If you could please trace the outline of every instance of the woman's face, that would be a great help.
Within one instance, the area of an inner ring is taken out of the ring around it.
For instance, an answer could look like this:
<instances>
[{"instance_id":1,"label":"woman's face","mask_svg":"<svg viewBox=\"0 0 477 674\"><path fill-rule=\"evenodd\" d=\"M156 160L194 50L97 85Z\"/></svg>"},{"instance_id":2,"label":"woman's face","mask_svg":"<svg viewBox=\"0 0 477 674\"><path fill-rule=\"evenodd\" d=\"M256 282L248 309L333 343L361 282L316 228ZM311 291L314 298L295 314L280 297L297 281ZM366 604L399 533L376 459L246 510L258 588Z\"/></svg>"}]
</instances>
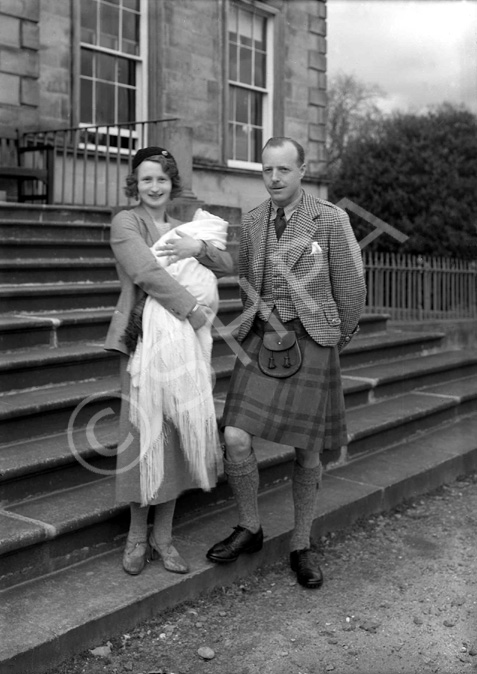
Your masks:
<instances>
[{"instance_id":1,"label":"woman's face","mask_svg":"<svg viewBox=\"0 0 477 674\"><path fill-rule=\"evenodd\" d=\"M172 182L170 178L164 171L160 164L152 161L145 160L137 167L137 183L138 197L142 204L152 210L163 210L169 202L172 188Z\"/></svg>"}]
</instances>

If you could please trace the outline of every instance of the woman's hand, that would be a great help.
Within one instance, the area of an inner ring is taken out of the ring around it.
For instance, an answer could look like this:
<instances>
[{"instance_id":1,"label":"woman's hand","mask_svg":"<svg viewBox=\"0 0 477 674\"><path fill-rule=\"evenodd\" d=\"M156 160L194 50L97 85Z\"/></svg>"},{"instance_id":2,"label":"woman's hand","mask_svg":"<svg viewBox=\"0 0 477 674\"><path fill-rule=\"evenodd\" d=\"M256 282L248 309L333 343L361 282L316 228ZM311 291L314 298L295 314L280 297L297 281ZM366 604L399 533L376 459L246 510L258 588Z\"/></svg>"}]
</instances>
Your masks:
<instances>
[{"instance_id":1,"label":"woman's hand","mask_svg":"<svg viewBox=\"0 0 477 674\"><path fill-rule=\"evenodd\" d=\"M204 326L207 321L207 315L205 311L205 307L202 305L198 305L197 309L191 313L188 319L190 323L194 330L198 330L200 328Z\"/></svg>"},{"instance_id":2,"label":"woman's hand","mask_svg":"<svg viewBox=\"0 0 477 674\"><path fill-rule=\"evenodd\" d=\"M169 256L173 262L184 259L196 256L201 252L203 242L178 231L177 233L180 238L169 239L162 245L154 249L157 257Z\"/></svg>"}]
</instances>

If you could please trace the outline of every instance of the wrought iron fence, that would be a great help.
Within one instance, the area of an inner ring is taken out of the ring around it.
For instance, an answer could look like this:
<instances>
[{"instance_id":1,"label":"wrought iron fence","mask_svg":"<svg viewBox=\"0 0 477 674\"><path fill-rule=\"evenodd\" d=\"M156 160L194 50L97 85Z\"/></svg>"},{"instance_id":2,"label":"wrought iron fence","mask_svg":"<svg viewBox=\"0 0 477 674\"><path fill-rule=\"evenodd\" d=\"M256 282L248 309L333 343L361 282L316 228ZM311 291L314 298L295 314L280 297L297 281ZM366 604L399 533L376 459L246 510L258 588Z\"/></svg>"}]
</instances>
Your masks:
<instances>
[{"instance_id":1,"label":"wrought iron fence","mask_svg":"<svg viewBox=\"0 0 477 674\"><path fill-rule=\"evenodd\" d=\"M118 124L98 125L83 125L78 127L26 132L21 134L19 144L21 149L48 148L53 155L53 165L50 169L52 203L66 205L115 206L127 204L128 200L123 193L124 179L130 170L132 157L138 148L153 144L160 144L165 124L177 122L178 118L168 118L157 120ZM37 169L45 168L46 154L41 152L28 152L29 167ZM34 183L30 186L32 201L35 197L36 187Z\"/></svg>"},{"instance_id":2,"label":"wrought iron fence","mask_svg":"<svg viewBox=\"0 0 477 674\"><path fill-rule=\"evenodd\" d=\"M366 313L387 313L395 320L415 320L477 318L477 261L469 261L450 258L408 255L404 254L363 252L363 257L368 291Z\"/></svg>"}]
</instances>

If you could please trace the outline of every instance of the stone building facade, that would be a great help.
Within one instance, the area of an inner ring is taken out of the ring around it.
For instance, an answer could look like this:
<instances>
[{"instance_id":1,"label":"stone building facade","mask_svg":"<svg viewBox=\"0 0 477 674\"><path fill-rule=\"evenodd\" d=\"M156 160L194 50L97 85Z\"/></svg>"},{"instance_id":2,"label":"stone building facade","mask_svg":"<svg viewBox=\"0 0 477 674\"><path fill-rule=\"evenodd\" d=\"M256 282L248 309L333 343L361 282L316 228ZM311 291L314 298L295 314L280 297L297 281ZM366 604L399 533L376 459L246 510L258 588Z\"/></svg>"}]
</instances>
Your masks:
<instances>
[{"instance_id":1,"label":"stone building facade","mask_svg":"<svg viewBox=\"0 0 477 674\"><path fill-rule=\"evenodd\" d=\"M2 0L0 7L0 133L20 129L40 130L147 120L175 119L160 125L159 139L178 157L191 162L191 191L206 203L253 208L265 195L260 175L259 150L270 135L291 135L304 145L307 155L307 188L319 196L326 196L325 165L326 68L326 0Z\"/></svg>"}]
</instances>

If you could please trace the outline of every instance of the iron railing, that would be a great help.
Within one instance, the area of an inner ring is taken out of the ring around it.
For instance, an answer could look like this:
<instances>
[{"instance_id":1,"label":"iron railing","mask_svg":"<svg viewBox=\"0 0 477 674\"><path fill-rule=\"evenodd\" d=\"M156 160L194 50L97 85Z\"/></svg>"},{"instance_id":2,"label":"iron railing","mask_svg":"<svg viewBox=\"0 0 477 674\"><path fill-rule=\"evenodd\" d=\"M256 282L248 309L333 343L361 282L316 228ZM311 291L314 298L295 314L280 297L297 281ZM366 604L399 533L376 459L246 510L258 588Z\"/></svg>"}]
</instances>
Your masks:
<instances>
[{"instance_id":1,"label":"iron railing","mask_svg":"<svg viewBox=\"0 0 477 674\"><path fill-rule=\"evenodd\" d=\"M66 205L93 206L117 206L130 203L123 191L126 176L130 171L132 157L138 148L154 144L161 144L165 124L177 122L178 118L161 119L118 124L88 125L50 130L30 131L20 134L19 145L23 150L36 148L47 149L53 154L53 164L50 168L51 194L50 203ZM38 169L46 167L46 153L38 152L28 152L29 167ZM33 183L30 188L32 200L35 200L37 186Z\"/></svg>"},{"instance_id":2,"label":"iron railing","mask_svg":"<svg viewBox=\"0 0 477 674\"><path fill-rule=\"evenodd\" d=\"M389 253L364 252L363 257L366 272L367 292L366 313L387 313L395 320L420 320L477 318L477 261L437 257Z\"/></svg>"}]
</instances>

